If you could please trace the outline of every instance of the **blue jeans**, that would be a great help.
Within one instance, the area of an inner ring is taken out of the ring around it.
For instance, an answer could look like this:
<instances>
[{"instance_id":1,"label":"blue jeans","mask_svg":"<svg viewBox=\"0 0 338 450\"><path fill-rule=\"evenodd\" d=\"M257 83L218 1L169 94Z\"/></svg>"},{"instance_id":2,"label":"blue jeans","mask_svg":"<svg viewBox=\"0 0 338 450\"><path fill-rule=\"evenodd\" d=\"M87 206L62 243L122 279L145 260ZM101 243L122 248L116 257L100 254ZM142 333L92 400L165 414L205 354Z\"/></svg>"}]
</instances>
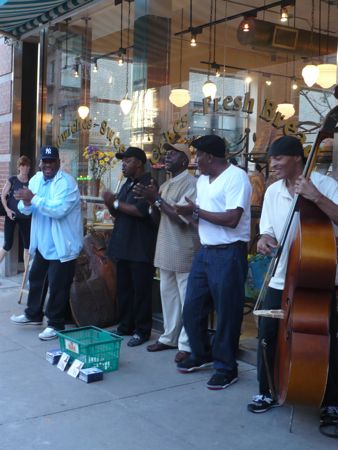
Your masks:
<instances>
[{"instance_id":1,"label":"blue jeans","mask_svg":"<svg viewBox=\"0 0 338 450\"><path fill-rule=\"evenodd\" d=\"M224 248L210 248L201 247L194 259L189 277L183 312L183 319L185 328L188 335L192 351L192 357L203 361L213 359L215 369L230 374L237 374L237 364L236 360L242 320L245 294L245 281L247 273L247 244L239 241ZM208 335L208 314L213 305L217 315L217 326L212 349L210 349L210 341Z\"/></svg>"}]
</instances>

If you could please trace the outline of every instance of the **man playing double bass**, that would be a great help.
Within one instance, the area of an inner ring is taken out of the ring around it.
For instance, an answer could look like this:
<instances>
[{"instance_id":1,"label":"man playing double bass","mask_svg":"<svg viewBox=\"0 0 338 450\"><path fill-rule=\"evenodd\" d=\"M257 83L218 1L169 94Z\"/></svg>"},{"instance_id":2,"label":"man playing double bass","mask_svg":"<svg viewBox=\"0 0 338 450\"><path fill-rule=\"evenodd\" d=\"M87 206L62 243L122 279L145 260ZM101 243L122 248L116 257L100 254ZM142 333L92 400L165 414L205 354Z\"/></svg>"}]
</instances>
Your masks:
<instances>
[{"instance_id":1,"label":"man playing double bass","mask_svg":"<svg viewBox=\"0 0 338 450\"><path fill-rule=\"evenodd\" d=\"M281 237L294 195L299 194L314 203L334 224L338 225L338 182L331 178L315 172L311 173L310 182L303 177L304 159L303 148L298 138L291 136L284 136L275 141L271 146L268 152L271 168L279 180L269 186L265 194L260 223L260 230L261 236L257 244L257 251L264 255L271 255ZM259 383L259 392L248 405L248 411L255 413L263 413L279 405L273 396L271 391L276 351L279 319L260 316L258 336L257 374ZM331 342L328 379L321 411L321 418L326 417L338 421L338 359L337 330L337 316L335 298L332 298L330 325ZM267 294L264 300L263 309L280 309L288 261L288 255L297 220L297 214L292 223L290 232L281 255L276 271L269 284ZM266 345L265 356L262 349L262 340Z\"/></svg>"}]
</instances>

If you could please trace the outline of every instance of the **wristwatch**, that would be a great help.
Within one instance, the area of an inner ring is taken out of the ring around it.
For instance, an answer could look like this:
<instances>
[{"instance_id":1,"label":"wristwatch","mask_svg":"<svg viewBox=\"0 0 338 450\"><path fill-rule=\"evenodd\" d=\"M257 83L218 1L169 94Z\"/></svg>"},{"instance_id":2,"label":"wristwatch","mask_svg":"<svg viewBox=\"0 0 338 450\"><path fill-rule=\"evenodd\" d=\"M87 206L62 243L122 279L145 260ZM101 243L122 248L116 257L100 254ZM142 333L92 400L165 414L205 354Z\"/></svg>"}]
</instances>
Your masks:
<instances>
[{"instance_id":1,"label":"wristwatch","mask_svg":"<svg viewBox=\"0 0 338 450\"><path fill-rule=\"evenodd\" d=\"M199 206L196 205L193 211L192 215L192 219L195 221L197 221L199 218L199 213L200 209Z\"/></svg>"},{"instance_id":2,"label":"wristwatch","mask_svg":"<svg viewBox=\"0 0 338 450\"><path fill-rule=\"evenodd\" d=\"M162 198L160 197L159 197L155 200L154 204L159 210L161 207L162 202Z\"/></svg>"},{"instance_id":3,"label":"wristwatch","mask_svg":"<svg viewBox=\"0 0 338 450\"><path fill-rule=\"evenodd\" d=\"M117 198L113 203L113 205L114 209L118 210L119 206L119 201Z\"/></svg>"}]
</instances>

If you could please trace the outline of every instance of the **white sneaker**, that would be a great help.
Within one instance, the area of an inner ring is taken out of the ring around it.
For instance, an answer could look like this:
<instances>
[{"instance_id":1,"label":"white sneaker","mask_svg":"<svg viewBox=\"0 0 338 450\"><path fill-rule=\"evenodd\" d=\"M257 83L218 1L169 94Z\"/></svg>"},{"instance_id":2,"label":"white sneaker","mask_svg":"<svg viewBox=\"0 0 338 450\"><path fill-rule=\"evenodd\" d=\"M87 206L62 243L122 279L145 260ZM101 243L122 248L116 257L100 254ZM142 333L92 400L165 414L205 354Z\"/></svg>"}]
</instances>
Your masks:
<instances>
[{"instance_id":1,"label":"white sneaker","mask_svg":"<svg viewBox=\"0 0 338 450\"><path fill-rule=\"evenodd\" d=\"M27 317L25 314L20 314L22 315L12 315L10 319L11 321L12 322L19 325L41 325L42 323L42 321L33 321L28 318Z\"/></svg>"},{"instance_id":2,"label":"white sneaker","mask_svg":"<svg viewBox=\"0 0 338 450\"><path fill-rule=\"evenodd\" d=\"M56 339L58 336L55 329L51 327L46 327L44 331L40 333L39 333L38 337L42 340L49 340Z\"/></svg>"}]
</instances>

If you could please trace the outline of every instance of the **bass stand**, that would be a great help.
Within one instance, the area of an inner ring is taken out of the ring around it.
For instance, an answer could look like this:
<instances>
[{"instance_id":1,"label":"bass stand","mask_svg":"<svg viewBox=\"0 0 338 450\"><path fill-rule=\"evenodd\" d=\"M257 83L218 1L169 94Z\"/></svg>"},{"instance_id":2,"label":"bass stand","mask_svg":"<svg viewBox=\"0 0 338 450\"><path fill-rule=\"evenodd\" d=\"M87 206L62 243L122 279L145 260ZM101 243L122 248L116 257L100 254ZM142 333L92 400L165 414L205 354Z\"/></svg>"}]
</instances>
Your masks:
<instances>
[{"instance_id":1,"label":"bass stand","mask_svg":"<svg viewBox=\"0 0 338 450\"><path fill-rule=\"evenodd\" d=\"M29 257L29 260L26 265L24 270L22 282L20 288L19 295L18 304L21 304L22 297L24 293L28 293L28 289L25 288L26 284L27 284L27 280L30 268L30 264L31 260Z\"/></svg>"},{"instance_id":2,"label":"bass stand","mask_svg":"<svg viewBox=\"0 0 338 450\"><path fill-rule=\"evenodd\" d=\"M265 368L270 391L272 399L277 402L277 398L270 371L269 364L268 366L267 351L267 344L265 339L262 339L261 344L264 363ZM289 432L291 433L293 432L292 427L293 427L294 409L294 404L293 406L292 404L291 409L289 424Z\"/></svg>"}]
</instances>

